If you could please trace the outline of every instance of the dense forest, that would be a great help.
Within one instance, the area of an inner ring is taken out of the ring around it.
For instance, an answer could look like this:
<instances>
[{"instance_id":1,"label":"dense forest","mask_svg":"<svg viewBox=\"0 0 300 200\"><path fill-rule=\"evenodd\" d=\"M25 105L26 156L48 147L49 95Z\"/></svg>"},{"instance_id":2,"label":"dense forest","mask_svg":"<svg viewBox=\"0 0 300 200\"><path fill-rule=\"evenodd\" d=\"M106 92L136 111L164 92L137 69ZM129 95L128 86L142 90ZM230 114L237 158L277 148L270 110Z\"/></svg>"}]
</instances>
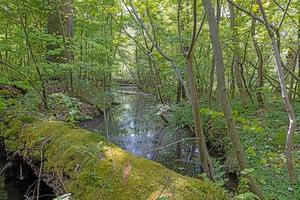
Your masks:
<instances>
[{"instance_id":1,"label":"dense forest","mask_svg":"<svg viewBox=\"0 0 300 200\"><path fill-rule=\"evenodd\" d=\"M295 200L300 199L300 129L297 123L300 119L300 0L102 0L0 0L0 168L0 200L76 199L80 200L115 199L142 199L161 200L184 199L238 199Z\"/></svg>"}]
</instances>

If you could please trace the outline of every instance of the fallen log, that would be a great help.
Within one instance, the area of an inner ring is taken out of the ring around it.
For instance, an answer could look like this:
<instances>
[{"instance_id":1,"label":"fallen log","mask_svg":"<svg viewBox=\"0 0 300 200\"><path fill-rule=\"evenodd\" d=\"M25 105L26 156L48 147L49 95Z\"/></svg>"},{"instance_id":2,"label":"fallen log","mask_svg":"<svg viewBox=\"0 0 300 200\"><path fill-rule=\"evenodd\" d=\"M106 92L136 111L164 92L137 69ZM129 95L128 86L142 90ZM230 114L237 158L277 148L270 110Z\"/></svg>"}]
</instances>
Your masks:
<instances>
[{"instance_id":1,"label":"fallen log","mask_svg":"<svg viewBox=\"0 0 300 200\"><path fill-rule=\"evenodd\" d=\"M5 138L6 150L22 156L25 161L34 169L35 173L59 195L70 193L75 200L128 200L136 199L147 200L165 199L204 200L219 200L228 199L224 191L216 186L212 183L178 174L168 169L157 163L131 154L109 142L101 135L77 127L73 124L58 121L44 120L36 120L31 117L10 117L6 116L4 121L0 123L0 135Z\"/></svg>"}]
</instances>

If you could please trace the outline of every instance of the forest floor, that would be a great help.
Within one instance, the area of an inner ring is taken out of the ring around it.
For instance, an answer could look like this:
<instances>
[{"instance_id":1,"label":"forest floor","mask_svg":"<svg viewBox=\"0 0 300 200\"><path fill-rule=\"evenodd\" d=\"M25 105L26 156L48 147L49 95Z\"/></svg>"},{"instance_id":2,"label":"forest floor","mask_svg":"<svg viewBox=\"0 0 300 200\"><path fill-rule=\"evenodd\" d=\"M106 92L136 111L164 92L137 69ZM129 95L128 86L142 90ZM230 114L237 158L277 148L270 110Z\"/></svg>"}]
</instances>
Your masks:
<instances>
[{"instance_id":1,"label":"forest floor","mask_svg":"<svg viewBox=\"0 0 300 200\"><path fill-rule=\"evenodd\" d=\"M133 155L110 143L102 136L80 128L71 123L67 123L53 119L45 118L41 118L37 115L28 115L28 112L18 112L21 110L9 110L1 122L0 129L1 135L5 138L6 150L23 158L28 163L38 176L46 182L53 189L56 194L62 194L66 191L71 192L75 199L89 200L94 198L101 199L147 199L151 200L163 198L168 199L181 199L186 198L191 199L227 199L227 196L221 188L207 181L196 179L189 177L180 175L154 162ZM80 101L72 97L61 97L64 98L71 98L78 103Z\"/></svg>"},{"instance_id":2,"label":"forest floor","mask_svg":"<svg viewBox=\"0 0 300 200\"><path fill-rule=\"evenodd\" d=\"M250 104L247 108L243 108L239 102L233 102L234 116L239 130L242 143L246 153L250 168L241 173L252 174L257 180L261 186L263 191L266 195L266 199L276 199L280 200L297 199L300 195L300 178L297 183L293 185L289 182L286 168L285 153L285 140L288 127L288 119L280 98L279 99L269 98L264 109L258 109L256 104ZM14 109L20 116L25 115L30 115L42 118L48 118L58 120L72 122L79 122L94 118L101 115L101 105L97 105L88 99L83 98L83 94L79 94L72 97L67 88L57 83L53 83L48 85L47 89L49 98L50 114L46 115L41 107L40 96L30 90L25 95L23 90L12 86L1 86L1 96L6 99L10 107ZM205 122L208 117L212 121L208 124L214 129L208 131L209 127L204 127L206 134L212 133L216 136L221 135L226 132L226 128L222 113L206 108L202 108L201 112ZM224 167L236 167L235 162L230 149L226 149L226 161L223 163L217 160L214 160L216 171L216 181L220 186L224 186L226 179L224 172ZM172 116L167 115L171 123L176 122L183 126L191 117L190 108L178 106L171 113ZM294 138L294 158L297 174L300 174L300 136L298 128ZM246 184L247 180L241 179L237 191L244 196L248 196ZM294 106L296 114L300 113L300 102L294 102ZM218 141L207 135L209 142L218 147ZM179 121L174 120L174 115L176 119L180 117ZM109 108L106 103L105 109ZM222 141L226 144L226 140ZM19 96L16 101L16 96ZM298 122L300 120L298 115ZM114 99L109 97L110 100Z\"/></svg>"}]
</instances>

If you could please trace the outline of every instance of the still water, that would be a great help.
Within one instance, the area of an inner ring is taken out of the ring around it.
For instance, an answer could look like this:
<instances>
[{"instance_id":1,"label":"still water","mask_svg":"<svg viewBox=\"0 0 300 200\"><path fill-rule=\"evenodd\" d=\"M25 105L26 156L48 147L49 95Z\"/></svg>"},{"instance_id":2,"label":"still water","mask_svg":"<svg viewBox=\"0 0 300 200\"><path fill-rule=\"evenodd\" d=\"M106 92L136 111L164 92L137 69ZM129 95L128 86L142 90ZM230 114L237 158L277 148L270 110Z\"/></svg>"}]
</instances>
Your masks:
<instances>
[{"instance_id":1,"label":"still water","mask_svg":"<svg viewBox=\"0 0 300 200\"><path fill-rule=\"evenodd\" d=\"M169 168L182 174L193 176L197 175L200 171L200 168L197 162L198 153L195 147L195 143L191 140L177 143L173 145L168 146L182 138L191 138L187 130L185 130L167 126L163 121L160 116L155 115L155 101L153 96L144 93L133 87L121 87L121 89L114 92L114 101L119 104L114 106L101 117L81 123L81 127L103 134L112 142L124 149L136 155L159 162Z\"/></svg>"},{"instance_id":2,"label":"still water","mask_svg":"<svg viewBox=\"0 0 300 200\"><path fill-rule=\"evenodd\" d=\"M173 144L181 138L190 138L191 136L187 130L167 126L160 116L156 115L155 110L156 102L153 96L140 92L137 88L131 87L123 87L119 90L114 92L114 101L119 104L113 106L104 116L81 123L81 127L103 134L112 142L124 149L136 155L159 162L170 169L182 174L187 175L194 176L198 175L201 169L197 162L198 154L195 144L192 140L185 141ZM34 183L37 178L33 173L26 173L28 177L21 182L18 177L19 165L15 164L13 168L10 168L0 175L0 200L21 200L25 199L24 195L30 191L30 186L34 186ZM53 199L53 193L45 186L42 192L44 196L43 200ZM2 159L0 162L0 169L2 169L8 160Z\"/></svg>"},{"instance_id":3,"label":"still water","mask_svg":"<svg viewBox=\"0 0 300 200\"><path fill-rule=\"evenodd\" d=\"M37 177L29 167L22 164L20 169L20 163L17 161L9 160L5 157L1 157L0 160L0 200L16 200L35 199L33 192L36 189ZM40 189L40 193L39 200L51 200L55 197L51 188L50 188L43 182L41 182Z\"/></svg>"}]
</instances>

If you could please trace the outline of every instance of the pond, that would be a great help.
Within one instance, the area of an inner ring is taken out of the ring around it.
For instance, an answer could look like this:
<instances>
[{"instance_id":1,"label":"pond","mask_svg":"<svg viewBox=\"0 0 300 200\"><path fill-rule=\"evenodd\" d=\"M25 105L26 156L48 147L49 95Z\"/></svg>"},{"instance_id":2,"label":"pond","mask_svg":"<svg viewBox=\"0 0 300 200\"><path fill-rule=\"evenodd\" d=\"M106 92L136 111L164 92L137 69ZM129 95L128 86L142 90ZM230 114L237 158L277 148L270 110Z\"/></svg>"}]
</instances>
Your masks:
<instances>
[{"instance_id":1,"label":"pond","mask_svg":"<svg viewBox=\"0 0 300 200\"><path fill-rule=\"evenodd\" d=\"M146 94L131 86L123 86L118 90L114 92L114 99L117 103L101 117L96 118L82 123L79 125L82 127L103 134L112 142L124 149L136 155L156 161L177 172L186 175L195 176L199 174L201 169L198 163L198 151L197 151L194 140L189 140L181 142L176 142L182 138L192 138L188 130L167 126L160 116L155 115L155 108L156 104L155 99L152 95Z\"/></svg>"}]
</instances>

